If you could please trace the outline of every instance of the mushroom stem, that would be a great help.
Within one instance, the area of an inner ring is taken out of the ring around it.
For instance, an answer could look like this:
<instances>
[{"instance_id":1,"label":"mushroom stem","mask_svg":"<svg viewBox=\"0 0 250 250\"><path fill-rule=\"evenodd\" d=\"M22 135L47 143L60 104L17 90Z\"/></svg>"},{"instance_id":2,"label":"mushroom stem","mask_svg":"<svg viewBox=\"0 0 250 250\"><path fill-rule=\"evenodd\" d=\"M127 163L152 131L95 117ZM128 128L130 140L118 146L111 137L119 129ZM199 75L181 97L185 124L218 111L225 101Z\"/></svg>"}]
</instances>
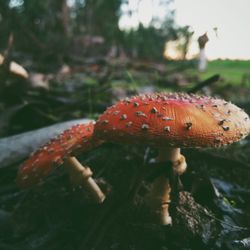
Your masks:
<instances>
[{"instance_id":1,"label":"mushroom stem","mask_svg":"<svg viewBox=\"0 0 250 250\"><path fill-rule=\"evenodd\" d=\"M172 162L174 174L180 175L184 173L186 169L187 166L185 158L180 152L180 148L162 147L160 148L159 149L159 154L157 158L158 163L159 162L163 162L168 161Z\"/></svg>"},{"instance_id":2,"label":"mushroom stem","mask_svg":"<svg viewBox=\"0 0 250 250\"><path fill-rule=\"evenodd\" d=\"M172 220L169 214L170 195L171 191L170 178L165 176L166 175L162 175L154 181L152 189L149 196L150 196L151 206L155 213L156 213L159 220L162 225L167 225L172 224ZM180 148L169 148L163 147L165 148L159 148L159 154L157 158L157 162L164 162L169 161L172 163L173 173L175 175L181 175L185 171L186 167L186 163L185 158L180 152Z\"/></svg>"},{"instance_id":3,"label":"mushroom stem","mask_svg":"<svg viewBox=\"0 0 250 250\"><path fill-rule=\"evenodd\" d=\"M154 221L163 225L171 225L172 223L172 219L169 213L170 193L171 191L169 178L165 178L167 177L162 175L160 176L154 180L152 188L146 198L146 203L152 212L154 216Z\"/></svg>"},{"instance_id":4,"label":"mushroom stem","mask_svg":"<svg viewBox=\"0 0 250 250\"><path fill-rule=\"evenodd\" d=\"M167 161L171 161L173 162L178 160L180 155L180 148L173 148L165 147L161 147L160 149L159 147L159 152L158 159L156 159L160 162Z\"/></svg>"},{"instance_id":5,"label":"mushroom stem","mask_svg":"<svg viewBox=\"0 0 250 250\"><path fill-rule=\"evenodd\" d=\"M101 190L97 184L92 177L93 173L89 167L85 167L74 157L68 157L65 161L70 177L71 183L76 186L81 185L85 187L90 193L94 199L97 203L102 203L105 199L105 195Z\"/></svg>"}]
</instances>

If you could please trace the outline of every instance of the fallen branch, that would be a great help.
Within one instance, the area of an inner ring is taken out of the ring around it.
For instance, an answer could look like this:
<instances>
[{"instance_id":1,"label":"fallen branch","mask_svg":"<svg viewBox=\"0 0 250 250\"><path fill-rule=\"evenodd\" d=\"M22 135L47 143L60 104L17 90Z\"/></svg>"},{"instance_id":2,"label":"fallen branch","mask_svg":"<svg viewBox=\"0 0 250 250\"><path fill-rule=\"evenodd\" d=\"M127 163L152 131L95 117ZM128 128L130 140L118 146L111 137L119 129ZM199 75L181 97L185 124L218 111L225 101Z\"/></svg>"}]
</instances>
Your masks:
<instances>
[{"instance_id":1,"label":"fallen branch","mask_svg":"<svg viewBox=\"0 0 250 250\"><path fill-rule=\"evenodd\" d=\"M216 82L220 79L220 75L218 74L215 75L199 83L187 92L190 94L191 93L195 93L200 90L206 86L209 86Z\"/></svg>"},{"instance_id":2,"label":"fallen branch","mask_svg":"<svg viewBox=\"0 0 250 250\"><path fill-rule=\"evenodd\" d=\"M10 165L18 162L26 157L32 152L47 142L49 138L57 136L65 130L76 124L82 124L87 123L91 121L90 119L78 119L80 120L75 120L61 123L57 124L47 127L28 132L1 139L0 140L0 168L6 167Z\"/></svg>"}]
</instances>

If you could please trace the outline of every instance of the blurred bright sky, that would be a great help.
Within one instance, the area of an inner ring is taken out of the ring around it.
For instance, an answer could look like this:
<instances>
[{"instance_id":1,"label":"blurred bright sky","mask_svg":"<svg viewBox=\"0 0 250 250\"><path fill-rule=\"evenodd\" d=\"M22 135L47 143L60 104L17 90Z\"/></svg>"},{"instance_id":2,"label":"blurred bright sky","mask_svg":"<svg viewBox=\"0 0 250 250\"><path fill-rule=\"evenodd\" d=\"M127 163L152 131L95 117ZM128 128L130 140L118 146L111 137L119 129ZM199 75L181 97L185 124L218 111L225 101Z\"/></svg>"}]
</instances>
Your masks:
<instances>
[{"instance_id":1,"label":"blurred bright sky","mask_svg":"<svg viewBox=\"0 0 250 250\"><path fill-rule=\"evenodd\" d=\"M207 44L206 51L207 57L210 59L220 58L241 59L250 59L250 0L175 0L176 16L176 22L180 25L190 25L195 33L194 35L195 41L199 35L208 32L210 40ZM195 52L198 48L194 42L191 48L191 52ZM218 27L218 37L213 29L214 27Z\"/></svg>"},{"instance_id":2,"label":"blurred bright sky","mask_svg":"<svg viewBox=\"0 0 250 250\"><path fill-rule=\"evenodd\" d=\"M156 17L162 20L163 20L166 15L168 12L169 6L164 5L164 0L128 0L128 1L121 5L121 10L123 14L120 19L119 24L120 27L124 29L128 28L137 28L140 22L145 26L149 25L149 24L153 17ZM171 9L174 6L170 6Z\"/></svg>"},{"instance_id":3,"label":"blurred bright sky","mask_svg":"<svg viewBox=\"0 0 250 250\"><path fill-rule=\"evenodd\" d=\"M189 55L191 57L198 52L197 37L207 32L210 41L207 43L206 52L208 59L224 58L235 59L250 59L250 0L174 0L174 3L167 7L171 10L176 9L175 17L177 24L182 26L189 25L194 32L193 40L190 48ZM146 27L150 22L153 17L163 18L167 10L165 6L160 4L162 0L129 0L127 5L122 6L122 11L125 13L131 11L130 15L123 15L119 24L121 28L137 27L139 22L143 23ZM217 32L213 29L217 27Z\"/></svg>"}]
</instances>

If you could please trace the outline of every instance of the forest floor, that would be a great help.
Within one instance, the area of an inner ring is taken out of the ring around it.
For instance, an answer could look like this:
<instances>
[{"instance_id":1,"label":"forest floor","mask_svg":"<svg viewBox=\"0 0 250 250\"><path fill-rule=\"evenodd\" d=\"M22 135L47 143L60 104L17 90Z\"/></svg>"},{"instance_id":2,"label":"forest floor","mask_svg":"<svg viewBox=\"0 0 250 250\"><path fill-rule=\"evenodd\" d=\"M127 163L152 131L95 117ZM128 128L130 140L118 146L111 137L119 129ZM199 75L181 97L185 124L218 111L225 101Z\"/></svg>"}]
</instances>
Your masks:
<instances>
[{"instance_id":1,"label":"forest floor","mask_svg":"<svg viewBox=\"0 0 250 250\"><path fill-rule=\"evenodd\" d=\"M0 166L0 249L26 250L79 249L129 249L140 250L153 249L157 250L178 249L250 249L250 141L249 137L240 142L221 149L184 149L183 154L187 157L188 169L181 179L183 186L179 201L173 201L170 209L173 220L173 226L161 226L151 221L149 211L145 208L144 197L150 189L152 180L159 174L158 169L163 167L151 163L157 152L152 148L146 146L140 147L109 144L105 144L88 153L80 154L79 159L91 167L100 186L107 191L107 200L102 204L94 204L83 189L71 189L65 169L59 168L40 185L31 189L23 190L18 187L15 181L17 170L23 160L19 160L7 166ZM221 97L234 102L250 114L249 62L235 61L218 61L210 62L207 71L201 74L196 73L194 62L167 63L163 62L105 60L93 58L87 62L75 62L71 65L63 65L51 71L32 66L30 73L34 78L21 79L6 72L1 72L2 81L0 99L0 134L2 138L54 124L83 117L96 119L106 108L121 98L141 93L160 91L173 91L192 92L192 88L215 74L220 74L220 79L198 90L198 93Z\"/></svg>"}]
</instances>

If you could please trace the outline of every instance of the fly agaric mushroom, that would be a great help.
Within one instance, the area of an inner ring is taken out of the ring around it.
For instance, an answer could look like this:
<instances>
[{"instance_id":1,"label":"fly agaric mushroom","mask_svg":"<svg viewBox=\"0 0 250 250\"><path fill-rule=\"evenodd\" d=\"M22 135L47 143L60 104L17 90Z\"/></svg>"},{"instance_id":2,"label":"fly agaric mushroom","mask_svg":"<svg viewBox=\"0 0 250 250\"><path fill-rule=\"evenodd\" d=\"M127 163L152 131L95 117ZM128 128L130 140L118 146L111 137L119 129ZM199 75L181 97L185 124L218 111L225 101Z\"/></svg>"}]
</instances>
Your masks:
<instances>
[{"instance_id":1,"label":"fly agaric mushroom","mask_svg":"<svg viewBox=\"0 0 250 250\"><path fill-rule=\"evenodd\" d=\"M91 177L92 174L89 168L85 168L70 154L79 151L85 151L93 148L105 141L132 144L146 144L154 146L159 149L158 162L171 161L174 174L180 175L185 171L186 167L185 157L180 154L180 147L217 147L232 143L241 139L247 135L250 131L250 121L248 115L242 110L236 106L224 100L203 96L183 94L163 93L136 96L119 102L106 110L100 117L95 126L92 123L87 125L77 125L66 131L57 138L53 140L39 150L24 163L19 172L18 181L23 186L29 186L35 184L43 177L48 175L52 170L54 166L61 165L66 158L72 181L77 184L82 183L89 188L99 202L103 201L105 197ZM152 201L155 212L159 214L161 224L171 224L171 218L168 211L171 189L169 180L165 176L161 176L156 182L152 192L154 196Z\"/></svg>"},{"instance_id":2,"label":"fly agaric mushroom","mask_svg":"<svg viewBox=\"0 0 250 250\"><path fill-rule=\"evenodd\" d=\"M70 154L80 151L87 151L99 145L102 141L94 140L92 138L94 124L92 123L86 124L76 125L65 131L60 135L52 140L37 151L22 165L19 171L17 180L20 186L25 187L29 187L39 182L43 178L51 173L54 168L61 165L65 162L66 167L69 172L70 178L73 185L82 185L88 189L97 202L103 202L105 196L100 189L91 176L92 176L92 171L87 167L82 166L78 160Z\"/></svg>"},{"instance_id":3,"label":"fly agaric mushroom","mask_svg":"<svg viewBox=\"0 0 250 250\"><path fill-rule=\"evenodd\" d=\"M159 149L158 162L171 161L174 174L180 175L185 171L186 167L185 157L180 154L180 147L217 147L232 143L239 140L247 135L250 131L250 123L248 115L241 109L229 102L219 99L203 96L183 94L164 93L158 94L150 94L137 96L121 101L107 109L99 118L94 129L94 135L102 140L119 143L151 145ZM169 180L164 176L158 178L154 184L153 192L154 196L152 202L155 212L159 214L161 224L171 224L171 218L168 211L170 200L170 193L171 189Z\"/></svg>"}]
</instances>

